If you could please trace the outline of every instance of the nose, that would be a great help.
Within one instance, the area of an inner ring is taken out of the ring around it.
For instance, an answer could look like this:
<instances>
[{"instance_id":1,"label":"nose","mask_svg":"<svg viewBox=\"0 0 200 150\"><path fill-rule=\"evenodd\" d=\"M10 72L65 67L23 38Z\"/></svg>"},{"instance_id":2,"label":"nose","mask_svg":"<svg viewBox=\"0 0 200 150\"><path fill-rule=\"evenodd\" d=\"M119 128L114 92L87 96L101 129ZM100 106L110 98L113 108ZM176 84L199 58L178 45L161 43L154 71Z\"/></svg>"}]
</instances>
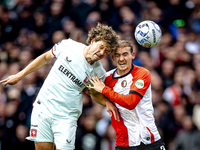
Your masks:
<instances>
[{"instance_id":1,"label":"nose","mask_svg":"<svg viewBox=\"0 0 200 150\"><path fill-rule=\"evenodd\" d=\"M105 49L101 49L103 50L100 50L100 54L103 55L104 55L105 51Z\"/></svg>"},{"instance_id":2,"label":"nose","mask_svg":"<svg viewBox=\"0 0 200 150\"><path fill-rule=\"evenodd\" d=\"M120 55L119 60L121 61L125 60L124 59L123 55Z\"/></svg>"}]
</instances>

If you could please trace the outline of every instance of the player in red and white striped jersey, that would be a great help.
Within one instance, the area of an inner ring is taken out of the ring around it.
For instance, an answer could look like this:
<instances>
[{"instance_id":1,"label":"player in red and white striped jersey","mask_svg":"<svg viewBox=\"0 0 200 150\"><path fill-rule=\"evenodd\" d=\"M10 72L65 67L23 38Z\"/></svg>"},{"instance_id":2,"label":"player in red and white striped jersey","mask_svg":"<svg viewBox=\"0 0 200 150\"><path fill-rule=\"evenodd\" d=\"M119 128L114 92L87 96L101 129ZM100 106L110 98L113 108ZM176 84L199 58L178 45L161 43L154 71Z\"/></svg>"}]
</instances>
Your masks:
<instances>
[{"instance_id":1,"label":"player in red and white striped jersey","mask_svg":"<svg viewBox=\"0 0 200 150\"><path fill-rule=\"evenodd\" d=\"M155 120L153 114L154 112L152 104L151 85L151 76L149 71L143 67L139 67L131 63L135 57L135 53L133 51L133 47L131 43L126 41L120 41L119 46L112 56L113 56L113 60L116 64L117 68L110 71L106 73L106 79L104 84L97 76L93 77L92 74L90 80L94 86L90 89L95 89L97 92L102 93L114 103L118 109L120 113L120 121L115 120L113 116L111 116L112 125L116 132L116 150L165 150L164 144L162 140L155 124ZM92 98L98 102L98 98L93 95Z\"/></svg>"}]
</instances>

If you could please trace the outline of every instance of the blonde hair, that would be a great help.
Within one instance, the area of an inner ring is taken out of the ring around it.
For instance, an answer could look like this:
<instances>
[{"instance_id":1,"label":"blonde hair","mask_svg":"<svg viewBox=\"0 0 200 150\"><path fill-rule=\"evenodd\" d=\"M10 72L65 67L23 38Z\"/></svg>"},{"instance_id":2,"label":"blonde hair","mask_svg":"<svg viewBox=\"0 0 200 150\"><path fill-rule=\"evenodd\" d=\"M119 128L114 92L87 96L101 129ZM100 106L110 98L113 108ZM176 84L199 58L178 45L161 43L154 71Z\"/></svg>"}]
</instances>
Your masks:
<instances>
[{"instance_id":1,"label":"blonde hair","mask_svg":"<svg viewBox=\"0 0 200 150\"><path fill-rule=\"evenodd\" d=\"M130 47L131 51L132 54L133 52L133 47L132 43L128 42L130 41L123 40L119 40L118 43L118 47Z\"/></svg>"}]
</instances>

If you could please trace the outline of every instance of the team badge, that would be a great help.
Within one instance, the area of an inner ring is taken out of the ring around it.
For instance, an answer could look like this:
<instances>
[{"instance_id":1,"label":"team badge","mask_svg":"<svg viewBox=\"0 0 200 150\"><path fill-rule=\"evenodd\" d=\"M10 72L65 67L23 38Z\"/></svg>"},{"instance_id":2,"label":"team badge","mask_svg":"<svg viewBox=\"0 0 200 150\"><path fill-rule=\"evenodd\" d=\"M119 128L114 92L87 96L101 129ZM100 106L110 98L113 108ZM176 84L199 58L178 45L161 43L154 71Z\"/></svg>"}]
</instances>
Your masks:
<instances>
[{"instance_id":1,"label":"team badge","mask_svg":"<svg viewBox=\"0 0 200 150\"><path fill-rule=\"evenodd\" d=\"M89 81L88 77L86 77L83 82L85 83L85 84L89 82Z\"/></svg>"},{"instance_id":2,"label":"team badge","mask_svg":"<svg viewBox=\"0 0 200 150\"><path fill-rule=\"evenodd\" d=\"M37 130L36 129L32 129L30 130L31 136L31 137L35 138L37 135Z\"/></svg>"},{"instance_id":3,"label":"team badge","mask_svg":"<svg viewBox=\"0 0 200 150\"><path fill-rule=\"evenodd\" d=\"M126 87L127 85L127 81L125 80L124 79L121 83L122 88L123 87Z\"/></svg>"},{"instance_id":4,"label":"team badge","mask_svg":"<svg viewBox=\"0 0 200 150\"><path fill-rule=\"evenodd\" d=\"M135 86L139 89L143 88L144 86L144 81L140 79L135 82Z\"/></svg>"}]
</instances>

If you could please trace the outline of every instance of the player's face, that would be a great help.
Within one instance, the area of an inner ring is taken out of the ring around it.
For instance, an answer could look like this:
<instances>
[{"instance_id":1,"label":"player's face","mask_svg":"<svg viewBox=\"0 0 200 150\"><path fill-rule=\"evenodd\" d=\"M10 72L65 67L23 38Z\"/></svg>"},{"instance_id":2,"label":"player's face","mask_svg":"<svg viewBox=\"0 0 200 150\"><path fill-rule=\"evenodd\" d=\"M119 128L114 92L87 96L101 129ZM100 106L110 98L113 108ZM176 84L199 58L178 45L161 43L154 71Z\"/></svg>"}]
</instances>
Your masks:
<instances>
[{"instance_id":1,"label":"player's face","mask_svg":"<svg viewBox=\"0 0 200 150\"><path fill-rule=\"evenodd\" d=\"M119 47L114 55L114 62L116 63L118 70L117 68L117 73L120 75L124 75L128 73L131 70L132 66L132 61L135 57L135 53L131 53L131 48L129 47Z\"/></svg>"},{"instance_id":2,"label":"player's face","mask_svg":"<svg viewBox=\"0 0 200 150\"><path fill-rule=\"evenodd\" d=\"M89 52L88 52L92 61L94 62L99 60L103 58L108 54L111 52L110 45L107 43L103 41L100 41L96 42L95 43L94 38L91 43L91 46Z\"/></svg>"}]
</instances>

